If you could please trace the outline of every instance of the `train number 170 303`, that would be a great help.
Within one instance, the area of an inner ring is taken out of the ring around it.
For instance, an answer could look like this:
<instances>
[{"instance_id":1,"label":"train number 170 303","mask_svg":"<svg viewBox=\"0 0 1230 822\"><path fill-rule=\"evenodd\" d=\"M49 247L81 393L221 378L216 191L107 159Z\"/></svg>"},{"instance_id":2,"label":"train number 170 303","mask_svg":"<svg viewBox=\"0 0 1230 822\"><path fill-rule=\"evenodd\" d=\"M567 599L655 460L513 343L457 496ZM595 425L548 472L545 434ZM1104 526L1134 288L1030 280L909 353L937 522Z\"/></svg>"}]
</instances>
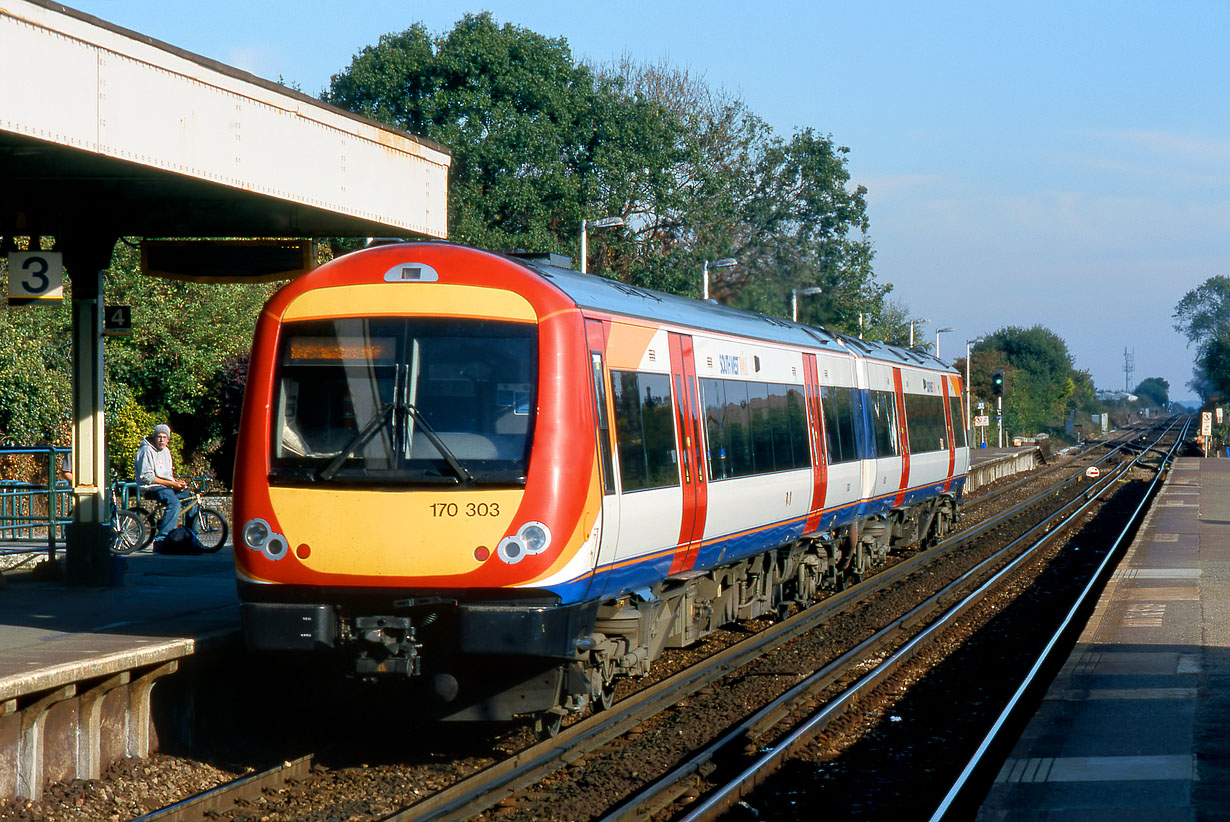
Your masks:
<instances>
[{"instance_id":1,"label":"train number 170 303","mask_svg":"<svg viewBox=\"0 0 1230 822\"><path fill-rule=\"evenodd\" d=\"M473 517L494 517L500 515L500 508L498 503L479 502L469 502L467 503L435 503L431 505L432 516L439 518L451 518L460 516Z\"/></svg>"}]
</instances>

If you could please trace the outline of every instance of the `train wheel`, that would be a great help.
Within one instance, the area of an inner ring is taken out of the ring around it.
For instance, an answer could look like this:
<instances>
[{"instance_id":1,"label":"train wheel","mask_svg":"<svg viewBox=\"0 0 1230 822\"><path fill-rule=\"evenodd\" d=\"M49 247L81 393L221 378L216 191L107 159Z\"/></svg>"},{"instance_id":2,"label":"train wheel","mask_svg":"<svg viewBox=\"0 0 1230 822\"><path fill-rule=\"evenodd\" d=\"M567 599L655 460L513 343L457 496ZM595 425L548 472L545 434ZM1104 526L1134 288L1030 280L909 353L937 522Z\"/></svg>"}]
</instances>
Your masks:
<instances>
[{"instance_id":1,"label":"train wheel","mask_svg":"<svg viewBox=\"0 0 1230 822\"><path fill-rule=\"evenodd\" d=\"M614 684L608 681L598 688L595 694L593 702L593 707L595 712L608 710L612 707L615 700L614 693Z\"/></svg>"},{"instance_id":2,"label":"train wheel","mask_svg":"<svg viewBox=\"0 0 1230 822\"><path fill-rule=\"evenodd\" d=\"M541 740L551 739L557 736L562 728L563 715L552 711L546 711L536 715L534 721L534 732L537 738Z\"/></svg>"}]
</instances>

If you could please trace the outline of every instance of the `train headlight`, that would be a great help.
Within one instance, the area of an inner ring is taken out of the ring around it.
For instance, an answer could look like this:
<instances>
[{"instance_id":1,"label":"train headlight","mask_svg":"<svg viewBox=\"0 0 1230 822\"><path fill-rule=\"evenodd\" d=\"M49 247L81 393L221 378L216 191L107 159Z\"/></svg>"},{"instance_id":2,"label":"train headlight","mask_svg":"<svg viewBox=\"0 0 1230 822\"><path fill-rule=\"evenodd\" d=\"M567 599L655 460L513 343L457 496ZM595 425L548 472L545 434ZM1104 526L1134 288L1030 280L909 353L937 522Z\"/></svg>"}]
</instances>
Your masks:
<instances>
[{"instance_id":1,"label":"train headlight","mask_svg":"<svg viewBox=\"0 0 1230 822\"><path fill-rule=\"evenodd\" d=\"M266 543L263 549L263 553L268 559L276 561L285 557L289 551L289 544L285 537L280 534L273 534Z\"/></svg>"},{"instance_id":2,"label":"train headlight","mask_svg":"<svg viewBox=\"0 0 1230 822\"><path fill-rule=\"evenodd\" d=\"M243 543L250 549L259 551L263 550L273 533L269 523L260 518L253 518L244 525L241 534Z\"/></svg>"},{"instance_id":3,"label":"train headlight","mask_svg":"<svg viewBox=\"0 0 1230 822\"><path fill-rule=\"evenodd\" d=\"M551 539L550 531L544 523L536 522L525 523L519 530L518 534L527 552L531 554L539 554L549 546Z\"/></svg>"},{"instance_id":4,"label":"train headlight","mask_svg":"<svg viewBox=\"0 0 1230 822\"><path fill-rule=\"evenodd\" d=\"M527 554L525 547L521 540L516 536L509 536L501 540L497 547L497 554L499 558L508 564L515 564L521 561Z\"/></svg>"},{"instance_id":5,"label":"train headlight","mask_svg":"<svg viewBox=\"0 0 1230 822\"><path fill-rule=\"evenodd\" d=\"M247 548L263 553L268 559L276 561L285 557L289 551L289 543L283 535L273 532L269 523L261 518L253 518L244 525L241 534L242 541Z\"/></svg>"},{"instance_id":6,"label":"train headlight","mask_svg":"<svg viewBox=\"0 0 1230 822\"><path fill-rule=\"evenodd\" d=\"M540 554L549 547L551 540L550 530L546 525L540 522L530 522L521 526L515 535L506 537L497 545L497 554L501 560L508 564L516 564L529 555Z\"/></svg>"}]
</instances>

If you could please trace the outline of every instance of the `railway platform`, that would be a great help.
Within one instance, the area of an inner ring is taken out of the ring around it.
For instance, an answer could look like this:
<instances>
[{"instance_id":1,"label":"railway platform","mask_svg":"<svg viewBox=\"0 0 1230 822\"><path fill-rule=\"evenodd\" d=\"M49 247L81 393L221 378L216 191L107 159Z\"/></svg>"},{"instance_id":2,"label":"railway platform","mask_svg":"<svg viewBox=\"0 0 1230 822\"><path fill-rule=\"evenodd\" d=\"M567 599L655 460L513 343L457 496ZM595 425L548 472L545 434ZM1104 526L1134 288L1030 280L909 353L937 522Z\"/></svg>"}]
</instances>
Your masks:
<instances>
[{"instance_id":1,"label":"railway platform","mask_svg":"<svg viewBox=\"0 0 1230 822\"><path fill-rule=\"evenodd\" d=\"M1230 460L1180 458L1174 465L1146 519L1104 591L1079 640L1000 771L977 816L982 822L1194 820L1230 818L1230 763L1226 740L1230 738Z\"/></svg>"},{"instance_id":2,"label":"railway platform","mask_svg":"<svg viewBox=\"0 0 1230 822\"><path fill-rule=\"evenodd\" d=\"M145 756L158 749L157 727L151 718L151 694L157 682L206 649L239 640L239 611L230 546L214 555L168 556L139 553L126 557L127 570L116 586L103 588L70 587L61 582L36 581L30 574L6 572L0 594L0 800L16 797L39 798L45 783L76 778L96 778L112 761L127 756Z\"/></svg>"}]
</instances>

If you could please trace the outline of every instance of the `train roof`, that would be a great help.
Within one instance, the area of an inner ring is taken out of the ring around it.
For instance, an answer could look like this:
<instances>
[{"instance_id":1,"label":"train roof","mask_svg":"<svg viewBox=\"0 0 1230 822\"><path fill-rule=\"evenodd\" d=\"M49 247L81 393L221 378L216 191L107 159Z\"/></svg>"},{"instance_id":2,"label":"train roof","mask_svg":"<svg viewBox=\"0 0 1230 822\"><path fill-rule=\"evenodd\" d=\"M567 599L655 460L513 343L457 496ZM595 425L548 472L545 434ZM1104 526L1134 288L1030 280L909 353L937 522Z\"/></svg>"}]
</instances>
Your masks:
<instances>
[{"instance_id":1,"label":"train roof","mask_svg":"<svg viewBox=\"0 0 1230 822\"><path fill-rule=\"evenodd\" d=\"M557 255L531 255L509 254L513 258L526 265L558 287L580 307L629 316L655 319L684 326L808 348L854 354L869 360L930 369L953 371L952 366L924 351L839 334L822 328L755 312L630 285L594 274L585 274L552 262Z\"/></svg>"}]
</instances>

